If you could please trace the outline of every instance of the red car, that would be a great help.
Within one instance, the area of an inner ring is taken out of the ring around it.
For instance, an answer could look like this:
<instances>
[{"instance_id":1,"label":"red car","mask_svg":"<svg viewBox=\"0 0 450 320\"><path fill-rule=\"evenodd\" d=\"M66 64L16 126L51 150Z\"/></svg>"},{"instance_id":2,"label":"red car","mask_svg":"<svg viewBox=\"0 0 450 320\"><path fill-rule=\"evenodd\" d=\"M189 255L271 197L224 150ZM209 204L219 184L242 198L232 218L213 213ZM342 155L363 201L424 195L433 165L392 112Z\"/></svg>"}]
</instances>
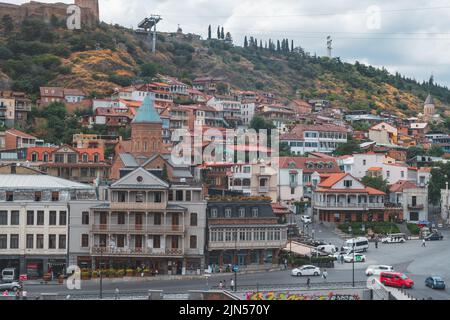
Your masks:
<instances>
[{"instance_id":1,"label":"red car","mask_svg":"<svg viewBox=\"0 0 450 320\"><path fill-rule=\"evenodd\" d=\"M385 285L388 286L403 288L413 288L414 284L414 281L405 275L406 274L395 272L384 272L380 274L380 282Z\"/></svg>"}]
</instances>

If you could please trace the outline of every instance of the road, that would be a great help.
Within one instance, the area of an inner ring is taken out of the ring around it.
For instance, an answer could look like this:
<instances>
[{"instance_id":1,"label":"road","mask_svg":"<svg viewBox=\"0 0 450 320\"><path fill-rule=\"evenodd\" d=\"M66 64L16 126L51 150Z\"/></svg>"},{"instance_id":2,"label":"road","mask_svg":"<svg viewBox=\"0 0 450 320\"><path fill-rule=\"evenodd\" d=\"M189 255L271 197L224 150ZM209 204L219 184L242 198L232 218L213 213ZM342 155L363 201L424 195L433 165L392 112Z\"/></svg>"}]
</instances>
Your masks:
<instances>
[{"instance_id":1,"label":"road","mask_svg":"<svg viewBox=\"0 0 450 320\"><path fill-rule=\"evenodd\" d=\"M363 281L367 279L364 272L367 267L372 264L385 264L394 266L395 270L404 272L415 281L415 287L409 290L410 294L419 299L425 299L450 300L450 290L440 291L429 289L424 284L425 278L431 275L440 275L447 283L450 283L450 269L448 265L450 258L450 231L443 231L444 241L428 242L426 247L422 249L420 241L409 241L404 244L380 244L377 250L372 243L366 255L368 262L355 264L355 281ZM217 287L219 282L224 280L229 284L234 275L215 275L207 279L164 281L133 282L104 280L103 285L103 292L113 294L117 288L122 293L146 293L149 289L162 290L166 293L186 293L190 290L203 290L209 288ZM291 277L290 270L269 273L265 272L253 274L238 274L237 284L244 287L262 285L291 285L297 283L301 286L305 286L306 278ZM68 290L65 286L45 285L38 285L28 286L24 289L31 295L42 293L57 293L63 295L75 295L80 294L98 296L99 292L99 284L91 281L83 281L81 291ZM327 282L352 282L352 264L344 264L336 263L334 269L327 270L329 275ZM322 239L326 242L341 246L344 242L329 229L322 226L314 226L316 239ZM324 279L312 277L311 283L325 282Z\"/></svg>"}]
</instances>

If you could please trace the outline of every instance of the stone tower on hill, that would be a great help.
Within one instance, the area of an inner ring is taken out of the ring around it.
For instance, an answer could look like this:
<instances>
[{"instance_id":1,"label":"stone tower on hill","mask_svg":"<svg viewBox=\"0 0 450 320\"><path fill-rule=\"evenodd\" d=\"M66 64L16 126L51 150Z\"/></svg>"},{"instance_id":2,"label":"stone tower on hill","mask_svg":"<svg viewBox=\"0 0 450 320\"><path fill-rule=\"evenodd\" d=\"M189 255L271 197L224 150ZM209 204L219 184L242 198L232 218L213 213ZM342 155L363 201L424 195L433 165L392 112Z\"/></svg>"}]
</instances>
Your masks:
<instances>
[{"instance_id":1,"label":"stone tower on hill","mask_svg":"<svg viewBox=\"0 0 450 320\"><path fill-rule=\"evenodd\" d=\"M433 97L429 94L425 102L424 107L424 114L425 118L432 118L435 113L435 105Z\"/></svg>"},{"instance_id":2,"label":"stone tower on hill","mask_svg":"<svg viewBox=\"0 0 450 320\"><path fill-rule=\"evenodd\" d=\"M98 0L75 0L75 5L77 5L81 8L90 10L91 14L97 19L97 23L98 23L100 19L99 14L99 5Z\"/></svg>"},{"instance_id":3,"label":"stone tower on hill","mask_svg":"<svg viewBox=\"0 0 450 320\"><path fill-rule=\"evenodd\" d=\"M132 133L131 134L131 153L136 156L143 156L150 157L156 153L160 153L164 150L162 138L162 121L157 111L154 106L154 100L147 96L138 110L134 119L131 124Z\"/></svg>"}]
</instances>

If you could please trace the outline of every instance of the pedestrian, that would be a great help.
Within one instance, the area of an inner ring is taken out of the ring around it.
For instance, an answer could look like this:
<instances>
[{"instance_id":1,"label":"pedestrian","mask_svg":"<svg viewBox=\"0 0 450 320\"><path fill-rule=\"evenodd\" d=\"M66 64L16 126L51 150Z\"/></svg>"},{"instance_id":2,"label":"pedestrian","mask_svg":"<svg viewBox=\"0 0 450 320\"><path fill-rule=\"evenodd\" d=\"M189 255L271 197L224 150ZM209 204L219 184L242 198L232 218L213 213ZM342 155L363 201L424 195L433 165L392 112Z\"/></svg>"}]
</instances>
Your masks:
<instances>
[{"instance_id":1,"label":"pedestrian","mask_svg":"<svg viewBox=\"0 0 450 320\"><path fill-rule=\"evenodd\" d=\"M226 280L224 280L223 283L223 287L226 291Z\"/></svg>"},{"instance_id":2,"label":"pedestrian","mask_svg":"<svg viewBox=\"0 0 450 320\"><path fill-rule=\"evenodd\" d=\"M234 291L234 288L235 284L233 279L231 279L230 284L231 291Z\"/></svg>"},{"instance_id":3,"label":"pedestrian","mask_svg":"<svg viewBox=\"0 0 450 320\"><path fill-rule=\"evenodd\" d=\"M115 300L119 300L119 296L120 292L118 288L116 288L115 291Z\"/></svg>"},{"instance_id":4,"label":"pedestrian","mask_svg":"<svg viewBox=\"0 0 450 320\"><path fill-rule=\"evenodd\" d=\"M342 253L340 256L340 260L341 264L344 264L344 256Z\"/></svg>"},{"instance_id":5,"label":"pedestrian","mask_svg":"<svg viewBox=\"0 0 450 320\"><path fill-rule=\"evenodd\" d=\"M426 247L426 241L424 238L422 241L422 247Z\"/></svg>"},{"instance_id":6,"label":"pedestrian","mask_svg":"<svg viewBox=\"0 0 450 320\"><path fill-rule=\"evenodd\" d=\"M327 270L325 269L322 274L322 276L325 281L326 282L328 274Z\"/></svg>"},{"instance_id":7,"label":"pedestrian","mask_svg":"<svg viewBox=\"0 0 450 320\"><path fill-rule=\"evenodd\" d=\"M284 269L286 270L288 266L288 260L286 259L284 259Z\"/></svg>"},{"instance_id":8,"label":"pedestrian","mask_svg":"<svg viewBox=\"0 0 450 320\"><path fill-rule=\"evenodd\" d=\"M310 285L311 281L309 277L307 279L307 287L310 288Z\"/></svg>"},{"instance_id":9,"label":"pedestrian","mask_svg":"<svg viewBox=\"0 0 450 320\"><path fill-rule=\"evenodd\" d=\"M375 238L375 248L378 249L378 238L379 237Z\"/></svg>"},{"instance_id":10,"label":"pedestrian","mask_svg":"<svg viewBox=\"0 0 450 320\"><path fill-rule=\"evenodd\" d=\"M219 283L219 289L222 290L223 288L223 284L221 280Z\"/></svg>"}]
</instances>

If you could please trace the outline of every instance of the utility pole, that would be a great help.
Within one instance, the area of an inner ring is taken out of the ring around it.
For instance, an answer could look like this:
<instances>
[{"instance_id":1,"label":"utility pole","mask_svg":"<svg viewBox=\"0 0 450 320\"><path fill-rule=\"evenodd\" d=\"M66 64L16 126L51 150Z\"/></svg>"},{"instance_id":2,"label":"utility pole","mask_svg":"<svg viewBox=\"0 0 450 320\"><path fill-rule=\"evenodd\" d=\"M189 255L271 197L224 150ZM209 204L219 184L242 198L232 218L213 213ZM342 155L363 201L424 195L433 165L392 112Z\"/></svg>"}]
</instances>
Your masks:
<instances>
[{"instance_id":1,"label":"utility pole","mask_svg":"<svg viewBox=\"0 0 450 320\"><path fill-rule=\"evenodd\" d=\"M332 43L333 41L330 35L329 37L328 35L327 40L327 49L328 57L331 58L332 58Z\"/></svg>"},{"instance_id":2,"label":"utility pole","mask_svg":"<svg viewBox=\"0 0 450 320\"><path fill-rule=\"evenodd\" d=\"M103 247L100 247L100 300L102 300L103 294L103 286L102 282L103 278L102 266L103 258Z\"/></svg>"}]
</instances>

